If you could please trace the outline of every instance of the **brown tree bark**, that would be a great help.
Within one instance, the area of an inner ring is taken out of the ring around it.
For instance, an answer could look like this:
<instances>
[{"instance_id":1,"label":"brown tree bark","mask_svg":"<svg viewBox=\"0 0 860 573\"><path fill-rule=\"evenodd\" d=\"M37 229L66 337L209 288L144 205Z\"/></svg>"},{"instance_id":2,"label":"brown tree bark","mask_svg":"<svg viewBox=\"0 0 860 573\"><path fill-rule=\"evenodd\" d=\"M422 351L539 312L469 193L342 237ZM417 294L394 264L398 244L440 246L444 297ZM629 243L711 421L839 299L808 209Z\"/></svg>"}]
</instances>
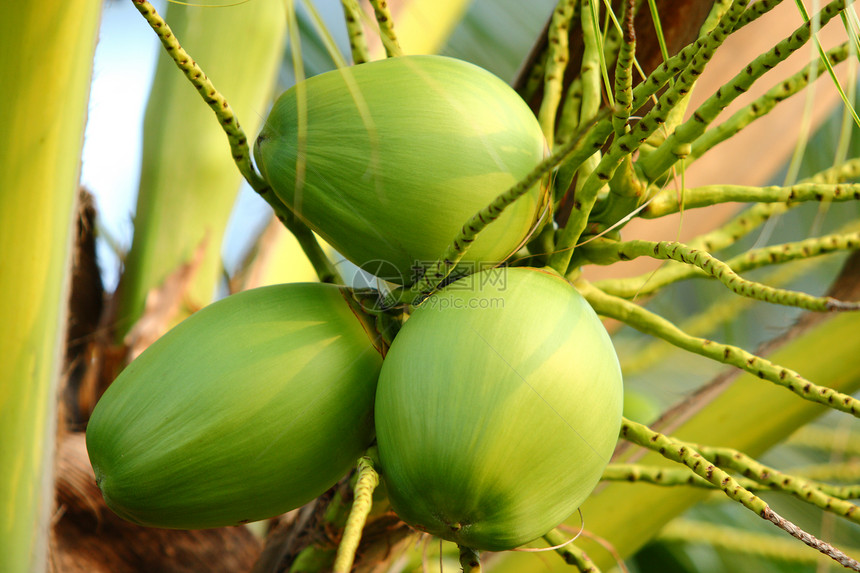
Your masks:
<instances>
[{"instance_id":1,"label":"brown tree bark","mask_svg":"<svg viewBox=\"0 0 860 573\"><path fill-rule=\"evenodd\" d=\"M250 570L260 551L260 542L247 528L241 527L191 531L183 531L142 527L122 520L107 507L97 486L87 454L84 434L79 431L61 436L56 460L57 478L56 484L57 506L52 531L50 566L51 573L236 573Z\"/></svg>"}]
</instances>

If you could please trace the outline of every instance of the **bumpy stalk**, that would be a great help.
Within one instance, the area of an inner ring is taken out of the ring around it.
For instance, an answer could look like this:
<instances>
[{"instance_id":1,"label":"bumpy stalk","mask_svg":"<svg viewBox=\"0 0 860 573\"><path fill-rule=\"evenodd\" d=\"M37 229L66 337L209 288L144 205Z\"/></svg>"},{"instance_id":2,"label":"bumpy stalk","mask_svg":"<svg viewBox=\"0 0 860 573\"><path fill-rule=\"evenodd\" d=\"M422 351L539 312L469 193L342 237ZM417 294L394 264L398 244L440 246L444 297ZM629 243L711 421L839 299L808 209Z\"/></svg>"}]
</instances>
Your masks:
<instances>
[{"instance_id":1,"label":"bumpy stalk","mask_svg":"<svg viewBox=\"0 0 860 573\"><path fill-rule=\"evenodd\" d=\"M688 245L692 248L701 249L712 252L725 248L735 243L766 221L772 217L787 211L789 207L783 203L771 203L769 204L757 204L744 211L719 228L704 234L689 241ZM658 270L653 278L659 278L655 275L676 273L680 270L687 270L683 267L674 264L672 268L668 265ZM638 284L642 285L642 279Z\"/></svg>"},{"instance_id":2,"label":"bumpy stalk","mask_svg":"<svg viewBox=\"0 0 860 573\"><path fill-rule=\"evenodd\" d=\"M808 533L772 510L769 508L762 516L800 541L826 555L846 568L856 571L860 571L860 562L850 557L840 550Z\"/></svg>"},{"instance_id":3,"label":"bumpy stalk","mask_svg":"<svg viewBox=\"0 0 860 573\"><path fill-rule=\"evenodd\" d=\"M575 7L578 3L574 0L559 0L551 18L548 34L549 38L543 85L543 96L538 114L538 119L550 150L554 145L555 122L562 91L562 87L565 70L569 59L568 40L569 36L568 32Z\"/></svg>"},{"instance_id":4,"label":"bumpy stalk","mask_svg":"<svg viewBox=\"0 0 860 573\"><path fill-rule=\"evenodd\" d=\"M674 83L660 99L658 104L628 133L614 141L609 151L605 154L579 191L568 221L557 242L558 251L550 258L549 265L562 274L566 274L574 249L588 222L588 217L591 212L601 188L608 182L623 159L638 149L643 142L658 128L665 123L671 111L689 92L715 51L727 37L749 0L737 0L723 18L717 28L705 38L689 66L686 67ZM678 153L688 153L687 149Z\"/></svg>"},{"instance_id":5,"label":"bumpy stalk","mask_svg":"<svg viewBox=\"0 0 860 573\"><path fill-rule=\"evenodd\" d=\"M625 135L630 129L628 121L633 110L633 102L632 81L635 62L636 36L634 26L634 16L635 2L631 0L626 4L624 36L620 43L615 72L615 106L612 120L616 139ZM621 162L609 184L610 195L604 203L603 209L611 209L615 211L609 218L613 223L622 219L636 208L647 191L647 186L643 185L633 166L632 155L627 155ZM598 217L602 223L606 221L607 217Z\"/></svg>"},{"instance_id":6,"label":"bumpy stalk","mask_svg":"<svg viewBox=\"0 0 860 573\"><path fill-rule=\"evenodd\" d=\"M689 153L689 145L702 134L719 113L739 96L747 91L754 82L767 72L803 46L811 38L813 21L810 20L801 25L787 38L780 42L768 52L758 57L744 68L734 79L722 87L694 112L690 120L678 127L675 131L656 151L640 161L644 173L651 182L667 171L675 162ZM818 25L823 26L842 11L851 0L835 0L827 5L819 14L817 19Z\"/></svg>"},{"instance_id":7,"label":"bumpy stalk","mask_svg":"<svg viewBox=\"0 0 860 573\"><path fill-rule=\"evenodd\" d=\"M858 518L856 506L843 500L855 499L860 491L860 486L840 486L816 481L804 475L805 470L799 470L790 475L767 467L734 450L725 449L720 453L714 449L703 446L697 447L698 451L716 464L753 477L739 477L735 478L742 487L751 491L780 491L788 493L834 513L847 517L856 522ZM636 464L609 464L605 470L601 479L609 481L621 481L645 483L665 487L687 486L705 488L714 488L713 484L686 470ZM732 456L736 454L743 456L743 462L726 462L726 456ZM827 506L827 499L833 499L837 505L832 508ZM811 492L809 499L805 496Z\"/></svg>"},{"instance_id":8,"label":"bumpy stalk","mask_svg":"<svg viewBox=\"0 0 860 573\"><path fill-rule=\"evenodd\" d=\"M708 33L718 25L719 21L730 7L733 0L715 0L708 15L702 25L699 32L699 37L705 36Z\"/></svg>"},{"instance_id":9,"label":"bumpy stalk","mask_svg":"<svg viewBox=\"0 0 860 573\"><path fill-rule=\"evenodd\" d=\"M616 137L620 137L627 131L627 122L632 112L633 100L632 89L633 67L635 57L636 39L634 25L633 2L629 2L626 7L624 35L624 39L620 46L620 49L616 64L615 77L615 108L612 121Z\"/></svg>"},{"instance_id":10,"label":"bumpy stalk","mask_svg":"<svg viewBox=\"0 0 860 573\"><path fill-rule=\"evenodd\" d=\"M557 124L557 129L555 135L555 146L560 147L568 143L571 137L581 125L580 114L582 110L583 92L583 83L581 77L575 77L569 86L562 105L561 115ZM558 204L568 191L576 171L584 166L588 162L578 161L572 161L560 164L553 182L553 198L554 204ZM592 158L588 158L589 163Z\"/></svg>"},{"instance_id":11,"label":"bumpy stalk","mask_svg":"<svg viewBox=\"0 0 860 573\"><path fill-rule=\"evenodd\" d=\"M583 40L583 52L580 73L580 77L582 85L582 101L580 111L580 121L590 121L596 115L602 104L601 59L603 55L599 38L596 32L598 27L595 18L596 13L593 4L596 0L582 0L580 12L580 22Z\"/></svg>"},{"instance_id":12,"label":"bumpy stalk","mask_svg":"<svg viewBox=\"0 0 860 573\"><path fill-rule=\"evenodd\" d=\"M222 134L222 127L183 75L167 51L159 55L143 125L142 169L136 201L134 236L125 260L117 308L117 340L124 339L144 313L148 295L184 266L193 268L182 289L182 305L178 306L175 321L181 320L192 310L212 302L224 274L221 248L226 228L244 177L228 159L236 150ZM236 129L256 133L274 88L286 34L285 9L278 1L262 0L218 9L204 9L172 3L164 19L170 22L172 39L181 38L185 50L207 64L207 76L221 84L218 91L229 97L233 118L248 117L249 124ZM235 44L211 39L226 37L246 38ZM131 332L130 342L137 338L137 332Z\"/></svg>"},{"instance_id":13,"label":"bumpy stalk","mask_svg":"<svg viewBox=\"0 0 860 573\"><path fill-rule=\"evenodd\" d=\"M581 280L575 284L598 314L619 320L640 331L662 339L678 347L722 363L735 366L758 377L785 388L805 399L860 417L860 400L827 387L815 385L795 372L750 353L738 347L722 344L706 339L690 336L682 331L669 321L629 301L606 294L585 281Z\"/></svg>"},{"instance_id":14,"label":"bumpy stalk","mask_svg":"<svg viewBox=\"0 0 860 573\"><path fill-rule=\"evenodd\" d=\"M609 481L620 481L646 483L658 486L667 487L688 486L712 489L717 486L698 475L690 472L686 469L660 467L662 466L647 466L639 464L617 464L608 464L601 479ZM735 478L742 487L751 491L762 489L759 483L747 478Z\"/></svg>"},{"instance_id":15,"label":"bumpy stalk","mask_svg":"<svg viewBox=\"0 0 860 573\"><path fill-rule=\"evenodd\" d=\"M773 468L767 466L736 450L725 448L718 448L707 446L695 446L703 455L721 467L729 468L749 478L778 490L789 493L801 500L812 504L825 510L860 524L860 508L849 502L823 492L819 484L803 478L783 473Z\"/></svg>"},{"instance_id":16,"label":"bumpy stalk","mask_svg":"<svg viewBox=\"0 0 860 573\"><path fill-rule=\"evenodd\" d=\"M808 259L842 250L853 250L860 249L860 231L849 233L837 233L820 237L814 237L801 241L770 246L751 250L725 261L726 265L737 273L770 265ZM652 274L629 278L604 280L595 282L595 286L608 293L625 298L650 294L672 283L691 278L705 276L706 272L697 267L675 265L665 267Z\"/></svg>"},{"instance_id":17,"label":"bumpy stalk","mask_svg":"<svg viewBox=\"0 0 860 573\"><path fill-rule=\"evenodd\" d=\"M808 86L813 65L820 65L820 62L813 62L782 82L754 101L735 113L727 120L716 127L707 131L693 143L689 159L693 160L700 157L709 150L720 143L732 137L753 122L768 113L779 103L801 91ZM850 54L849 44L846 42L827 52L828 61L835 65L847 59Z\"/></svg>"},{"instance_id":18,"label":"bumpy stalk","mask_svg":"<svg viewBox=\"0 0 860 573\"><path fill-rule=\"evenodd\" d=\"M711 302L704 310L691 316L683 321L678 325L681 330L693 336L702 336L715 331L722 326L730 323L753 305L755 300L729 294ZM639 349L621 358L621 365L624 372L630 374L641 372L662 361L673 352L674 348L657 339L651 339ZM780 284L782 277L775 277L769 276L767 281L771 284ZM794 277L802 273L802 268L792 269L790 276ZM609 290L605 290L609 294L616 294Z\"/></svg>"},{"instance_id":19,"label":"bumpy stalk","mask_svg":"<svg viewBox=\"0 0 860 573\"><path fill-rule=\"evenodd\" d=\"M589 243L584 247L590 259L604 263L608 261L631 260L642 256L646 256L660 260L672 260L696 267L708 275L717 279L738 295L772 303L798 307L813 311L854 310L860 309L860 303L839 301L830 297L816 297L805 293L772 287L740 277L729 265L704 251L693 249L686 245L672 241L663 241L659 242L643 241L616 242L604 239L598 239Z\"/></svg>"},{"instance_id":20,"label":"bumpy stalk","mask_svg":"<svg viewBox=\"0 0 860 573\"><path fill-rule=\"evenodd\" d=\"M751 5L744 13L738 21L734 29L736 31L759 18L780 4L783 0L759 0Z\"/></svg>"},{"instance_id":21,"label":"bumpy stalk","mask_svg":"<svg viewBox=\"0 0 860 573\"><path fill-rule=\"evenodd\" d=\"M544 540L552 546L560 546L555 551L564 559L567 564L572 565L581 573L600 573L600 570L583 550L570 543L566 543L568 540L562 532L558 529L554 529L543 536Z\"/></svg>"},{"instance_id":22,"label":"bumpy stalk","mask_svg":"<svg viewBox=\"0 0 860 573\"><path fill-rule=\"evenodd\" d=\"M719 30L719 34L724 37L735 27L737 22L742 15L744 6L732 4L731 14L723 13L717 21L709 19L703 27L704 35L695 42L685 47L674 56L665 61L652 72L647 79L636 86L633 91L633 110L639 109L645 102L649 98L655 94L673 78L693 64L696 55L708 44L710 36Z\"/></svg>"},{"instance_id":23,"label":"bumpy stalk","mask_svg":"<svg viewBox=\"0 0 860 573\"><path fill-rule=\"evenodd\" d=\"M845 181L860 176L860 158L852 158L822 171L809 178L806 182L821 183L833 183Z\"/></svg>"},{"instance_id":24,"label":"bumpy stalk","mask_svg":"<svg viewBox=\"0 0 860 573\"><path fill-rule=\"evenodd\" d=\"M735 479L704 457L691 445L668 437L640 424L624 419L622 423L621 436L629 441L658 453L668 459L685 465L698 475L723 491L727 496L743 505L764 519L770 521L791 535L850 569L860 572L860 563L848 556L843 552L829 544L816 538L774 512L764 501L741 486Z\"/></svg>"},{"instance_id":25,"label":"bumpy stalk","mask_svg":"<svg viewBox=\"0 0 860 573\"><path fill-rule=\"evenodd\" d=\"M692 248L713 252L730 246L772 217L778 215L800 203L759 203L742 212L721 227L692 239L686 243ZM606 286L617 296L631 297L637 294L645 283L668 284L684 277L690 268L676 263L669 263L656 271L642 276L616 280L611 282L601 283L601 287ZM812 184L829 183L833 184L860 176L860 158L854 158L819 172L801 183Z\"/></svg>"},{"instance_id":26,"label":"bumpy stalk","mask_svg":"<svg viewBox=\"0 0 860 573\"><path fill-rule=\"evenodd\" d=\"M853 250L860 249L860 232L851 232L847 233L836 233L819 237L814 237L800 241L770 246L748 251L725 261L736 273L754 269L773 264L779 264L797 260L804 260L813 257L843 250ZM857 225L852 225L855 229Z\"/></svg>"},{"instance_id":27,"label":"bumpy stalk","mask_svg":"<svg viewBox=\"0 0 860 573\"><path fill-rule=\"evenodd\" d=\"M583 0L580 6L579 17L579 27L581 31L583 45L579 73L575 85L570 88L575 90L575 99L568 100L570 104L576 103L575 116L569 120L562 118L562 124L574 121L580 125L584 125L593 120L603 105L601 71L605 61L605 55L601 47L594 3L590 0ZM588 175L598 164L601 156L600 149L596 149L582 163L566 162L558 171L555 194L559 200L567 194L575 198L575 203L581 206L582 189ZM577 174L574 187L569 189ZM559 139L565 138L562 133Z\"/></svg>"},{"instance_id":28,"label":"bumpy stalk","mask_svg":"<svg viewBox=\"0 0 860 573\"><path fill-rule=\"evenodd\" d=\"M388 6L386 0L369 0L374 10L383 43L388 57L393 57L402 55L402 50L395 34L392 15Z\"/></svg>"},{"instance_id":29,"label":"bumpy stalk","mask_svg":"<svg viewBox=\"0 0 860 573\"><path fill-rule=\"evenodd\" d=\"M354 65L367 62L370 58L369 51L363 28L361 22L361 10L358 4L357 0L341 0Z\"/></svg>"},{"instance_id":30,"label":"bumpy stalk","mask_svg":"<svg viewBox=\"0 0 860 573\"><path fill-rule=\"evenodd\" d=\"M678 212L682 209L692 209L710 206L718 203L735 202L780 203L794 203L811 201L828 202L838 202L860 200L860 184L843 184L804 183L788 186L770 186L762 187L739 185L709 185L685 190L683 205L678 203L675 191L670 189L659 192L641 215L644 218L655 218Z\"/></svg>"},{"instance_id":31,"label":"bumpy stalk","mask_svg":"<svg viewBox=\"0 0 860 573\"><path fill-rule=\"evenodd\" d=\"M475 550L462 546L458 546L459 552L459 560L463 573L482 573L482 568L479 556Z\"/></svg>"},{"instance_id":32,"label":"bumpy stalk","mask_svg":"<svg viewBox=\"0 0 860 573\"><path fill-rule=\"evenodd\" d=\"M358 469L357 480L354 490L354 500L343 533L342 539L338 548L334 564L334 573L347 573L351 571L356 551L360 542L363 528L372 507L372 500L373 492L379 483L379 477L373 466L373 461L369 457L365 456L358 460Z\"/></svg>"},{"instance_id":33,"label":"bumpy stalk","mask_svg":"<svg viewBox=\"0 0 860 573\"><path fill-rule=\"evenodd\" d=\"M685 47L677 54L658 66L646 79L635 87L632 92L633 102L632 107L634 111L638 109L674 77L684 70L698 50L704 45L705 39L701 38L695 42Z\"/></svg>"}]
</instances>

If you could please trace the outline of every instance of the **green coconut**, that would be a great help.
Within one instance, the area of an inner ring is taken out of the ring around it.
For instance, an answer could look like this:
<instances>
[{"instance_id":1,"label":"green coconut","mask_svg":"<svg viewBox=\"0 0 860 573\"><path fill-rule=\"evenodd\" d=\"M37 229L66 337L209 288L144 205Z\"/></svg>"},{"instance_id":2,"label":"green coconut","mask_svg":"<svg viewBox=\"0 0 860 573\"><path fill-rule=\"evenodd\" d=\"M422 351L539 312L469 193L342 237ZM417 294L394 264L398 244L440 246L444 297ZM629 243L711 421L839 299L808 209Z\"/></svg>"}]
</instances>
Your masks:
<instances>
[{"instance_id":1,"label":"green coconut","mask_svg":"<svg viewBox=\"0 0 860 573\"><path fill-rule=\"evenodd\" d=\"M381 470L393 508L402 519L421 530L469 548L496 551L517 547L541 536L574 513L597 484L615 446L620 429L623 395L621 372L610 338L592 308L565 279L550 271L514 268L480 273L457 281L425 300L401 329L384 360L376 396L376 427Z\"/></svg>"},{"instance_id":2,"label":"green coconut","mask_svg":"<svg viewBox=\"0 0 860 573\"><path fill-rule=\"evenodd\" d=\"M531 171L546 155L546 144L539 125L530 109L506 83L483 69L459 60L438 56L403 56L341 69L315 76L282 94L275 104L254 146L257 165L277 196L315 231L352 262L388 280L404 284L414 282L421 270L440 257L467 220ZM545 209L546 189L538 185L509 208L476 239L457 272L471 272L484 263L503 261L527 238Z\"/></svg>"},{"instance_id":3,"label":"green coconut","mask_svg":"<svg viewBox=\"0 0 860 573\"><path fill-rule=\"evenodd\" d=\"M98 402L87 428L87 447L98 484L109 507L124 519L143 525L187 529L227 526L272 517L305 504L336 483L353 465L373 438L372 406L382 356L337 286L309 283L265 287L232 295L195 313L159 339L125 369Z\"/></svg>"}]
</instances>

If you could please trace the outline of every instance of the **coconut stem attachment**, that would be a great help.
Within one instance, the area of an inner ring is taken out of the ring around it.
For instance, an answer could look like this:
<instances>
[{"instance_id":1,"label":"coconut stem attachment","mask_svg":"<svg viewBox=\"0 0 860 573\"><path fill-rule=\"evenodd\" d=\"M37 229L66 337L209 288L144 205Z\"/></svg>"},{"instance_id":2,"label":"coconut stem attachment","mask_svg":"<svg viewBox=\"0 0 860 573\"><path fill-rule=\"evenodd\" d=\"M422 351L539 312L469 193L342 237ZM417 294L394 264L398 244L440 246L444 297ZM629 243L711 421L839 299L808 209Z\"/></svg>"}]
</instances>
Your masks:
<instances>
[{"instance_id":1,"label":"coconut stem attachment","mask_svg":"<svg viewBox=\"0 0 860 573\"><path fill-rule=\"evenodd\" d=\"M372 507L372 495L379 482L379 477L373 466L372 460L368 456L364 456L358 460L358 476L354 491L354 501L346 523L341 542L338 548L333 569L334 573L347 573L351 571L356 552L358 548L363 528Z\"/></svg>"},{"instance_id":2,"label":"coconut stem attachment","mask_svg":"<svg viewBox=\"0 0 860 573\"><path fill-rule=\"evenodd\" d=\"M479 556L477 552L470 548L458 545L459 551L459 561L463 569L463 573L482 573L482 568Z\"/></svg>"}]
</instances>

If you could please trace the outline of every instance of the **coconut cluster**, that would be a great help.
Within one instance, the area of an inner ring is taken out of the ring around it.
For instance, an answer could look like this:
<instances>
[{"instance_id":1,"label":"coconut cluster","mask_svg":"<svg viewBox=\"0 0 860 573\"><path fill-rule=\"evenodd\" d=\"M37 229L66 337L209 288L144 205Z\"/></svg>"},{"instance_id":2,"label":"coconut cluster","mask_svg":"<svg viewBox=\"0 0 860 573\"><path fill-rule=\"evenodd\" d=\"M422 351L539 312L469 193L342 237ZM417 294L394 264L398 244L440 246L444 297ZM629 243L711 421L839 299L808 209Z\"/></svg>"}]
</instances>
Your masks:
<instances>
[{"instance_id":1,"label":"coconut cluster","mask_svg":"<svg viewBox=\"0 0 860 573\"><path fill-rule=\"evenodd\" d=\"M146 525L181 528L216 527L267 518L303 505L336 483L376 439L380 471L394 510L414 527L473 549L504 550L532 541L571 515L592 491L612 453L620 427L623 390L619 366L610 339L591 307L565 279L552 270L498 266L524 243L546 209L549 190L539 182L479 234L454 272L460 277L415 307L384 356L376 333L342 288L318 284L281 285L235 294L196 313L156 342L122 373L95 407L86 438L96 477L109 505L121 516ZM437 56L405 56L317 75L279 97L255 145L256 164L280 201L358 267L380 269L379 278L408 285L442 254L467 220L526 175L546 156L546 145L538 123L525 103L501 80L472 64Z\"/></svg>"}]
</instances>

